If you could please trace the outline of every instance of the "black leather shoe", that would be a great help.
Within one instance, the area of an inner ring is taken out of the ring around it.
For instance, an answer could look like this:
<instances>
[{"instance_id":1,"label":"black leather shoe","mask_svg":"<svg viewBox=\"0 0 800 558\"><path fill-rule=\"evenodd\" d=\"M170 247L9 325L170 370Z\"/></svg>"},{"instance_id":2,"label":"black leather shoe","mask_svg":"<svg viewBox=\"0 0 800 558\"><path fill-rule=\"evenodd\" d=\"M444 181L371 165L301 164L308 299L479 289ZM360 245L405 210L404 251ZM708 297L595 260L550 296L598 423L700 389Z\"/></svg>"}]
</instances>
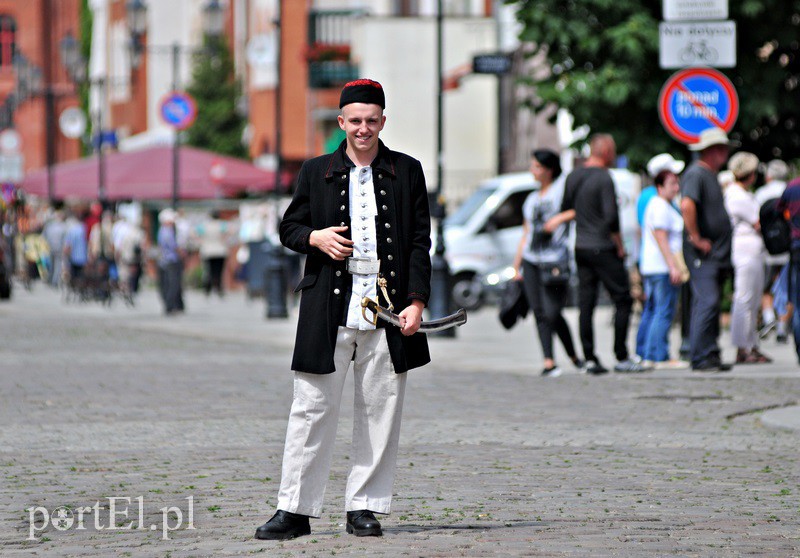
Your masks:
<instances>
[{"instance_id":1,"label":"black leather shoe","mask_svg":"<svg viewBox=\"0 0 800 558\"><path fill-rule=\"evenodd\" d=\"M278 510L274 516L267 522L263 525L257 528L255 535L255 539L268 540L284 540L291 539L311 533L308 516L292 513L282 510Z\"/></svg>"},{"instance_id":2,"label":"black leather shoe","mask_svg":"<svg viewBox=\"0 0 800 558\"><path fill-rule=\"evenodd\" d=\"M727 372L732 369L732 365L728 363L724 363L720 359L712 358L692 366L692 370L696 372L709 372L713 373L722 372Z\"/></svg>"},{"instance_id":3,"label":"black leather shoe","mask_svg":"<svg viewBox=\"0 0 800 558\"><path fill-rule=\"evenodd\" d=\"M346 531L357 536L382 536L382 529L380 524L371 511L367 510L360 510L356 511L347 512L347 518Z\"/></svg>"}]
</instances>

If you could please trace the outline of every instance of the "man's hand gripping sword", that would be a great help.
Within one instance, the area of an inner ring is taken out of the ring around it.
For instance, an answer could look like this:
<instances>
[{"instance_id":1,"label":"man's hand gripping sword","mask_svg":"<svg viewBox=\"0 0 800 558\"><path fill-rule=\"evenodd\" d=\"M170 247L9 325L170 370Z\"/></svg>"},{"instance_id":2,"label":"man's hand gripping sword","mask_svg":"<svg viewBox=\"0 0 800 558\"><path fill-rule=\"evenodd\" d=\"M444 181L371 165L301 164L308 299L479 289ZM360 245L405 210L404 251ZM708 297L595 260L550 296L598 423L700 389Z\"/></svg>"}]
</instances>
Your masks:
<instances>
[{"instance_id":1,"label":"man's hand gripping sword","mask_svg":"<svg viewBox=\"0 0 800 558\"><path fill-rule=\"evenodd\" d=\"M402 327L400 317L389 309L383 308L374 300L364 296L361 303L363 318L374 325L381 319L398 327ZM465 324L467 321L467 314L465 309L461 308L455 313L446 317L421 323L418 331L424 333L431 333L440 331ZM368 310L373 313L372 319L366 315Z\"/></svg>"}]
</instances>

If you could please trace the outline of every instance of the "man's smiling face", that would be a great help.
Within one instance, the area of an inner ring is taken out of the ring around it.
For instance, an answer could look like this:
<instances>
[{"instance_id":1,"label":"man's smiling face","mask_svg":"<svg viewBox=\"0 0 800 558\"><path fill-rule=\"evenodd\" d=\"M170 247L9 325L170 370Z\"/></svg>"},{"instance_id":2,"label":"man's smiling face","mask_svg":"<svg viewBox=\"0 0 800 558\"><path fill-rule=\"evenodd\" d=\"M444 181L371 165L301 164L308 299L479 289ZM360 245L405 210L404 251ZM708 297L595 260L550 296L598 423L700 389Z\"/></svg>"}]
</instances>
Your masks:
<instances>
[{"instance_id":1,"label":"man's smiling face","mask_svg":"<svg viewBox=\"0 0 800 558\"><path fill-rule=\"evenodd\" d=\"M342 114L337 117L341 129L345 131L348 145L355 151L368 153L377 149L379 133L383 129L386 118L383 114L383 109L377 104L351 103L342 107Z\"/></svg>"}]
</instances>

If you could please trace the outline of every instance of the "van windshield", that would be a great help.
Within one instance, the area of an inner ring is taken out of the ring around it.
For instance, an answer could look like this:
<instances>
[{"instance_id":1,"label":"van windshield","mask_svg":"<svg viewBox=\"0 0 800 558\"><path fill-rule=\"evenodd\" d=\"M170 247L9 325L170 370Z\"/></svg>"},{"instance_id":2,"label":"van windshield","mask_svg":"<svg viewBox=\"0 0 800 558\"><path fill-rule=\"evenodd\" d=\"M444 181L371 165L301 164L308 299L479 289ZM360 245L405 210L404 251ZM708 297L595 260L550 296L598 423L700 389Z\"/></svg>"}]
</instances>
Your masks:
<instances>
[{"instance_id":1,"label":"van windshield","mask_svg":"<svg viewBox=\"0 0 800 558\"><path fill-rule=\"evenodd\" d=\"M497 189L497 187L485 187L479 189L475 192L453 213L445 219L444 226L463 226Z\"/></svg>"}]
</instances>

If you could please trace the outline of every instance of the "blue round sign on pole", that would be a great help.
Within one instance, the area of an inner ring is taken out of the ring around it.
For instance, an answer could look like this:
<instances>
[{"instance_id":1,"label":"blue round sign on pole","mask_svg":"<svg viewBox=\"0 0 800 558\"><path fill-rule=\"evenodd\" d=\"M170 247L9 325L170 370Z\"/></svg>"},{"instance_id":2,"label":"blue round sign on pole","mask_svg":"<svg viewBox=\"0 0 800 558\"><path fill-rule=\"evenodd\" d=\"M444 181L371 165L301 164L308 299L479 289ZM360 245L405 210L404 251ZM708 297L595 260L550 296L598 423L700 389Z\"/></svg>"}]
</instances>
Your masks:
<instances>
[{"instance_id":1,"label":"blue round sign on pole","mask_svg":"<svg viewBox=\"0 0 800 558\"><path fill-rule=\"evenodd\" d=\"M160 114L165 123L179 130L185 129L189 127L194 123L197 113L196 103L190 95L184 92L172 92L163 99L160 106Z\"/></svg>"},{"instance_id":2,"label":"blue round sign on pole","mask_svg":"<svg viewBox=\"0 0 800 558\"><path fill-rule=\"evenodd\" d=\"M730 133L738 117L739 105L738 96L732 83L724 74L709 68L692 68L679 71L669 78L661 90L658 104L659 116L666 130L673 138L686 144L697 143L700 133L709 128L718 127Z\"/></svg>"}]
</instances>

